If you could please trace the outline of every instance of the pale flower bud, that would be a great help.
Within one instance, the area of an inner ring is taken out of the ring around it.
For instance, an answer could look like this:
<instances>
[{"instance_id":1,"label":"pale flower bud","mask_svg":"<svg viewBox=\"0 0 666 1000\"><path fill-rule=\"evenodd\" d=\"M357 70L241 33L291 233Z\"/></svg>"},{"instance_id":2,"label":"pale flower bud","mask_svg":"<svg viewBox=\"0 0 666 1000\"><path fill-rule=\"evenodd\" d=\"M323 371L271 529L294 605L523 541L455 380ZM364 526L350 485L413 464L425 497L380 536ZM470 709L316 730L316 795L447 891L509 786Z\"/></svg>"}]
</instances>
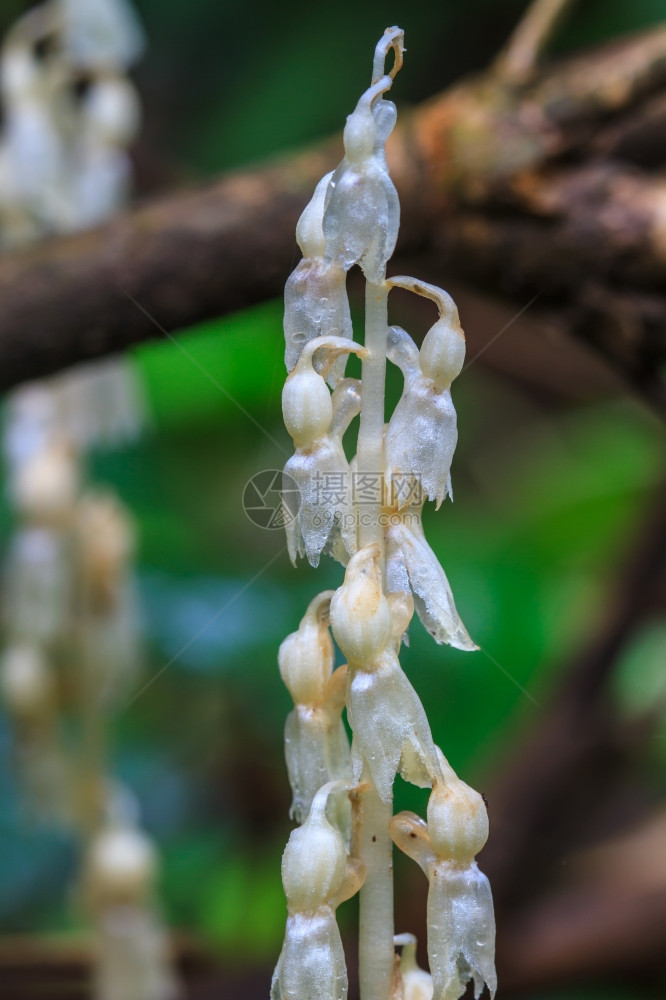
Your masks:
<instances>
[{"instance_id":1,"label":"pale flower bud","mask_svg":"<svg viewBox=\"0 0 666 1000\"><path fill-rule=\"evenodd\" d=\"M489 829L487 811L481 795L454 774L438 747L437 751L444 777L442 781L435 780L427 807L428 829L433 848L441 858L463 863L470 863L487 841Z\"/></svg>"},{"instance_id":2,"label":"pale flower bud","mask_svg":"<svg viewBox=\"0 0 666 1000\"><path fill-rule=\"evenodd\" d=\"M376 135L376 125L371 111L367 103L364 105L360 105L352 114L348 116L343 135L343 139L346 155L350 163L356 166L360 165L373 153Z\"/></svg>"},{"instance_id":3,"label":"pale flower bud","mask_svg":"<svg viewBox=\"0 0 666 1000\"><path fill-rule=\"evenodd\" d=\"M297 631L289 635L281 644L278 655L280 674L295 704L308 705L319 705L324 699L327 684L332 672L334 659L333 645L328 626L328 611L333 591L327 591L317 596L310 604Z\"/></svg>"},{"instance_id":4,"label":"pale flower bud","mask_svg":"<svg viewBox=\"0 0 666 1000\"><path fill-rule=\"evenodd\" d=\"M347 856L344 842L340 832L333 827L326 817L325 810L329 794L337 782L332 782L320 789L313 801L309 815L304 825L293 831L285 849L282 862L282 880L290 911L309 911L324 905L332 905L344 881L347 864Z\"/></svg>"},{"instance_id":5,"label":"pale flower bud","mask_svg":"<svg viewBox=\"0 0 666 1000\"><path fill-rule=\"evenodd\" d=\"M52 678L43 654L39 646L25 644L10 646L3 655L0 673L0 687L3 699L10 712L20 719L30 720L44 715L52 705L54 692Z\"/></svg>"},{"instance_id":6,"label":"pale flower bud","mask_svg":"<svg viewBox=\"0 0 666 1000\"><path fill-rule=\"evenodd\" d=\"M312 367L301 367L299 363L286 380L282 396L282 406L284 422L296 448L307 448L326 433L331 422L333 411L330 393L323 378L314 371Z\"/></svg>"},{"instance_id":7,"label":"pale flower bud","mask_svg":"<svg viewBox=\"0 0 666 1000\"><path fill-rule=\"evenodd\" d=\"M335 593L331 601L331 623L335 639L350 663L356 666L371 668L373 663L391 640L392 626L390 606L383 593L381 572L378 563L380 553L378 545L374 544L360 550L351 559L346 570L344 583Z\"/></svg>"},{"instance_id":8,"label":"pale flower bud","mask_svg":"<svg viewBox=\"0 0 666 1000\"><path fill-rule=\"evenodd\" d=\"M320 179L310 201L301 214L296 227L296 240L305 258L323 257L325 249L325 242L323 230L323 217L325 201L328 185L333 175L333 170Z\"/></svg>"},{"instance_id":9,"label":"pale flower bud","mask_svg":"<svg viewBox=\"0 0 666 1000\"><path fill-rule=\"evenodd\" d=\"M119 904L139 904L149 897L155 882L157 867L156 853L149 839L139 831L131 827L117 826L104 830L96 836L91 845L86 863L86 886L93 905L103 907Z\"/></svg>"},{"instance_id":10,"label":"pale flower bud","mask_svg":"<svg viewBox=\"0 0 666 1000\"><path fill-rule=\"evenodd\" d=\"M397 276L389 279L389 284L393 287L403 288L433 301L438 306L439 318L424 339L420 353L420 362L423 375L435 383L436 390L440 392L447 388L462 370L465 356L465 338L460 323L458 311L454 301L448 293L438 287L408 276Z\"/></svg>"},{"instance_id":11,"label":"pale flower bud","mask_svg":"<svg viewBox=\"0 0 666 1000\"><path fill-rule=\"evenodd\" d=\"M13 539L9 554L4 615L6 623L11 625L12 634L24 636L30 642L37 640L49 643L66 634L71 597L66 548L62 533L42 526L19 530Z\"/></svg>"},{"instance_id":12,"label":"pale flower bud","mask_svg":"<svg viewBox=\"0 0 666 1000\"><path fill-rule=\"evenodd\" d=\"M368 353L363 348L344 337L328 336L311 339L304 347L296 365L286 380L282 397L283 414L285 425L293 439L296 449L309 449L327 433L331 425L334 412L333 401L324 379L335 359L341 355L353 353L362 358ZM317 372L314 366L314 353L317 352Z\"/></svg>"},{"instance_id":13,"label":"pale flower bud","mask_svg":"<svg viewBox=\"0 0 666 1000\"><path fill-rule=\"evenodd\" d=\"M59 524L70 514L76 495L79 483L77 465L70 449L60 443L52 443L31 457L18 467L12 487L13 498L14 502L24 516L30 520L45 524Z\"/></svg>"},{"instance_id":14,"label":"pale flower bud","mask_svg":"<svg viewBox=\"0 0 666 1000\"><path fill-rule=\"evenodd\" d=\"M79 545L80 566L89 601L100 610L112 605L119 586L125 576L134 546L134 529L128 514L116 497L111 494L100 493L85 496L77 506L77 530Z\"/></svg>"},{"instance_id":15,"label":"pale flower bud","mask_svg":"<svg viewBox=\"0 0 666 1000\"><path fill-rule=\"evenodd\" d=\"M424 339L420 353L420 363L424 375L433 381L439 391L447 387L460 373L464 363L466 348L465 339L459 324L455 328L444 320L440 320L432 326Z\"/></svg>"}]
</instances>

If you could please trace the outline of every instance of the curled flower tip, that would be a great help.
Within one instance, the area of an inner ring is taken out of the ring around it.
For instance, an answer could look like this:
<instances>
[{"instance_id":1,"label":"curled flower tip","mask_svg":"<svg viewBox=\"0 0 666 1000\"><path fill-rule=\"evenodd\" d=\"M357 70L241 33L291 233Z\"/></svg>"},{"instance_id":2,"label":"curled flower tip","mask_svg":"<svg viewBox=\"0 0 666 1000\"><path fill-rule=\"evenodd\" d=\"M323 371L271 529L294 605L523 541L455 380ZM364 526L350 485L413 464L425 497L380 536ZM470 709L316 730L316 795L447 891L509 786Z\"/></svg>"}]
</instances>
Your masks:
<instances>
[{"instance_id":1,"label":"curled flower tip","mask_svg":"<svg viewBox=\"0 0 666 1000\"><path fill-rule=\"evenodd\" d=\"M328 375L330 370L336 360L343 355L352 353L361 359L367 358L368 350L347 337L333 336L321 336L309 341L303 349L300 359L304 367L311 364L318 373L325 379Z\"/></svg>"},{"instance_id":2,"label":"curled flower tip","mask_svg":"<svg viewBox=\"0 0 666 1000\"><path fill-rule=\"evenodd\" d=\"M392 816L389 827L391 837L396 847L413 860L421 867L425 874L429 875L430 866L436 861L436 854L432 845L427 825L425 821L415 813L408 811L404 811Z\"/></svg>"},{"instance_id":3,"label":"curled flower tip","mask_svg":"<svg viewBox=\"0 0 666 1000\"><path fill-rule=\"evenodd\" d=\"M424 375L435 383L436 388L440 391L449 386L460 373L464 363L466 346L464 333L461 326L458 311L454 301L446 291L428 283L406 276L398 276L388 280L389 286L402 288L429 299L436 304L439 312L439 319L431 328L424 339L420 353L420 365Z\"/></svg>"},{"instance_id":4,"label":"curled flower tip","mask_svg":"<svg viewBox=\"0 0 666 1000\"><path fill-rule=\"evenodd\" d=\"M445 290L424 281L409 276L399 275L387 279L387 284L391 287L399 287L429 299L437 305L439 312L439 318L444 320L450 325L458 330L460 334L464 339L464 334L460 326L458 310L454 300Z\"/></svg>"},{"instance_id":5,"label":"curled flower tip","mask_svg":"<svg viewBox=\"0 0 666 1000\"><path fill-rule=\"evenodd\" d=\"M316 596L309 604L304 617L308 622L328 627L330 623L330 602L334 592L333 590L327 590Z\"/></svg>"},{"instance_id":6,"label":"curled flower tip","mask_svg":"<svg viewBox=\"0 0 666 1000\"><path fill-rule=\"evenodd\" d=\"M396 26L386 28L382 37L377 44L374 55L372 83L374 84L379 78L385 75L385 62L389 51L394 50L394 63L388 74L392 81L403 65L404 43L404 30Z\"/></svg>"}]
</instances>

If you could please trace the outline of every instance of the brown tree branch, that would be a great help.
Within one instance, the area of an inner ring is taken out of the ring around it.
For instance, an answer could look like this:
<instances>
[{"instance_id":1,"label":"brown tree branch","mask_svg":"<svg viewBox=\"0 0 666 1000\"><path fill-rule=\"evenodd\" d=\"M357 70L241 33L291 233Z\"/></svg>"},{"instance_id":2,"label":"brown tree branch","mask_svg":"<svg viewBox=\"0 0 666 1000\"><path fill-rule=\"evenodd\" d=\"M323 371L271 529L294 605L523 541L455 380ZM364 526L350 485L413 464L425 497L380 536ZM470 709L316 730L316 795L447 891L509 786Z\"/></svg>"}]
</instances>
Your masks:
<instances>
[{"instance_id":1,"label":"brown tree branch","mask_svg":"<svg viewBox=\"0 0 666 1000\"><path fill-rule=\"evenodd\" d=\"M646 401L666 412L666 390L659 366L666 357L666 186L633 151L658 146L666 87L666 29L660 29L540 71L523 87L507 82L495 70L460 84L405 116L389 150L405 218L399 251L420 252L449 273L522 304L538 291L539 305L600 351ZM116 351L161 333L152 319L170 332L277 295L298 257L293 235L295 222L317 179L339 159L341 146L338 139L312 151L147 204L90 233L50 241L0 260L0 386L5 388L79 361ZM640 144L632 139L642 127Z\"/></svg>"}]
</instances>

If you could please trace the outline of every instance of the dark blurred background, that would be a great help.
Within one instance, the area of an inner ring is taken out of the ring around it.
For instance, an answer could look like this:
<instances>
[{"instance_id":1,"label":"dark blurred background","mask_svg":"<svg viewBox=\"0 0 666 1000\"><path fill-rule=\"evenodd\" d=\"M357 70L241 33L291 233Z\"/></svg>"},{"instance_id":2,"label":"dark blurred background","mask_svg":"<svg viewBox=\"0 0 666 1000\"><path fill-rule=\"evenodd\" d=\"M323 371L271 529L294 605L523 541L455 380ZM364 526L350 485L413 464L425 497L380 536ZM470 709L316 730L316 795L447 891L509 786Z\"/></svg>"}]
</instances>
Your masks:
<instances>
[{"instance_id":1,"label":"dark blurred background","mask_svg":"<svg viewBox=\"0 0 666 1000\"><path fill-rule=\"evenodd\" d=\"M532 325L529 308L485 349L512 317L504 305L430 274L458 298L471 364L453 387L461 434L453 469L456 502L426 516L427 535L449 576L463 620L483 651L471 655L435 645L417 622L402 663L426 706L434 736L463 778L488 794L492 840L479 865L497 878L500 994L544 1000L629 1000L666 996L661 950L666 943L666 620L662 580L651 563L663 526L664 439L657 420L588 349ZM151 683L115 720L115 768L140 797L146 825L162 849L162 902L193 984L193 996L265 995L286 919L278 864L290 827L281 731L291 703L277 673L276 649L316 592L340 584L341 568L326 560L317 571L289 565L280 531L259 530L243 513L244 484L259 470L281 468L290 443L280 421L283 354L280 301L181 333L190 358L166 340L140 346L131 355L144 383L153 420L140 445L93 458L90 476L114 485L137 519L140 536L139 575ZM512 0L423 3L264 4L194 0L142 0L137 4L150 45L135 75L145 119L134 154L139 199L296 147L338 130L368 80L373 46L387 23L404 26L408 53L393 93L399 106L419 102L492 59L526 5ZM81 931L67 894L77 855L67 838L21 825L6 720L0 717L0 979L11 979L19 939L50 982L74 978ZM572 15L552 50L575 49L658 22L666 13L664 0L586 0ZM397 929L424 932L425 880L418 870L397 859ZM423 794L398 786L397 808L424 808ZM0 33L29 5L3 0ZM340 912L348 935L354 923L353 903Z\"/></svg>"}]
</instances>

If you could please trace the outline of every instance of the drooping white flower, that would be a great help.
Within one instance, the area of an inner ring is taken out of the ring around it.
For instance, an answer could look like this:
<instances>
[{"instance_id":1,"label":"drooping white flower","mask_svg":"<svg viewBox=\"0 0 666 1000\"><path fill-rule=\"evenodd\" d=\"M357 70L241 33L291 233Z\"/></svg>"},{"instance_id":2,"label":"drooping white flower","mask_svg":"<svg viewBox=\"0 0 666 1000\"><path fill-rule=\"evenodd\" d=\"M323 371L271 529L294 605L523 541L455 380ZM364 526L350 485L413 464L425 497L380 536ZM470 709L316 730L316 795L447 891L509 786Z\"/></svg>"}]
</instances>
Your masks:
<instances>
[{"instance_id":1,"label":"drooping white flower","mask_svg":"<svg viewBox=\"0 0 666 1000\"><path fill-rule=\"evenodd\" d=\"M130 823L113 821L102 827L91 841L84 864L84 897L94 919L97 941L97 960L94 972L96 997L100 1000L176 1000L179 991L170 967L167 937L154 899L157 868L157 856L151 841Z\"/></svg>"},{"instance_id":2,"label":"drooping white flower","mask_svg":"<svg viewBox=\"0 0 666 1000\"><path fill-rule=\"evenodd\" d=\"M321 363L323 373L338 355L352 352L363 357L364 349L343 338L325 337L311 340L303 350L297 364L285 383L282 400L285 424L293 439L296 450L284 467L286 489L294 480L299 492L299 506L293 517L287 520L287 542L292 563L300 555L305 555L313 566L317 565L322 551L329 548L339 555L338 536L342 530L343 549L350 553L353 539L346 540L344 530L351 532L351 524L348 515L350 486L349 467L342 444L342 437L349 424L360 408L360 394L358 382L348 378L339 383L331 397L322 375L315 371L312 358L316 351L323 359Z\"/></svg>"},{"instance_id":3,"label":"drooping white flower","mask_svg":"<svg viewBox=\"0 0 666 1000\"><path fill-rule=\"evenodd\" d=\"M25 810L30 819L65 827L71 820L71 791L66 758L57 735L57 685L53 670L39 642L24 639L15 642L6 649L0 659L0 695L11 720L13 733L15 762L21 785Z\"/></svg>"},{"instance_id":4,"label":"drooping white flower","mask_svg":"<svg viewBox=\"0 0 666 1000\"><path fill-rule=\"evenodd\" d=\"M392 500L400 508L413 502L414 481L429 500L435 500L437 509L451 490L450 468L458 437L456 414L450 391L451 382L461 371L465 355L465 341L455 304L448 294L435 286L405 276L389 279L390 286L405 288L436 302L441 316L427 333L420 351L406 332L398 327L390 328L388 358L401 368L405 381L402 395L388 425L385 438L387 479L392 488Z\"/></svg>"},{"instance_id":5,"label":"drooping white flower","mask_svg":"<svg viewBox=\"0 0 666 1000\"><path fill-rule=\"evenodd\" d=\"M343 136L345 157L334 173L328 185L323 224L325 243L325 260L336 263L346 271L356 264L360 265L369 281L378 282L383 279L387 262L393 252L398 234L400 211L398 196L387 169L384 147L395 123L396 113L394 104L381 98L390 88L401 59L403 37L400 29L391 29L393 34L387 33L376 49L375 72L381 66L390 47L396 52L396 63L391 74L374 77L371 87L361 96L353 113L348 117Z\"/></svg>"},{"instance_id":6,"label":"drooping white flower","mask_svg":"<svg viewBox=\"0 0 666 1000\"><path fill-rule=\"evenodd\" d=\"M352 325L346 288L346 271L337 262L324 260L325 244L323 229L324 204L329 183L334 173L330 172L321 179L316 188L313 197L304 210L297 225L296 235L303 257L287 281L285 288L284 332L285 336L285 364L289 372L294 368L306 343L315 338L323 336L333 336L353 339ZM343 376L347 358L343 354L330 365L327 377L333 388Z\"/></svg>"},{"instance_id":7,"label":"drooping white flower","mask_svg":"<svg viewBox=\"0 0 666 1000\"><path fill-rule=\"evenodd\" d=\"M287 718L285 729L285 753L289 778L293 796L290 814L299 823L304 823L318 789L334 779L351 779L350 749L342 718L345 693L345 672L333 672L334 652L328 626L328 613L332 590L317 596L310 604L297 630L286 638L280 646L278 657L281 676L294 701L294 709ZM335 799L343 805L345 816L337 824L347 832L349 827L349 801L339 796Z\"/></svg>"},{"instance_id":8,"label":"drooping white flower","mask_svg":"<svg viewBox=\"0 0 666 1000\"><path fill-rule=\"evenodd\" d=\"M495 925L491 892L487 877L480 872L474 858L487 839L488 825L486 810L481 796L459 779L438 750L442 778L435 779L429 802L427 823L412 812L399 813L391 820L391 835L397 846L420 865L429 880L427 917L428 931L428 954L434 989L433 1000L456 1000L463 995L469 980L474 980L474 997L479 998L485 983L493 998L497 984L494 962Z\"/></svg>"},{"instance_id":9,"label":"drooping white flower","mask_svg":"<svg viewBox=\"0 0 666 1000\"><path fill-rule=\"evenodd\" d=\"M432 783L433 770L438 768L434 744L425 712L416 692L401 668L395 649L396 631L402 634L407 624L402 616L394 630L389 600L382 594L381 574L378 565L379 547L372 545L360 550L350 560L342 587L335 593L331 603L331 622L336 640L349 660L348 705L349 720L353 731L352 754L352 772L355 781L359 781L366 762L380 797L385 801L390 801L394 779L398 771L410 782L425 788Z\"/></svg>"},{"instance_id":10,"label":"drooping white flower","mask_svg":"<svg viewBox=\"0 0 666 1000\"><path fill-rule=\"evenodd\" d=\"M74 545L77 582L77 612L79 623L79 652L81 669L88 674L99 705L108 707L119 699L139 673L142 662L138 630L137 595L131 568L134 545L134 526L127 512L113 494L100 492L86 494L77 504Z\"/></svg>"},{"instance_id":11,"label":"drooping white flower","mask_svg":"<svg viewBox=\"0 0 666 1000\"><path fill-rule=\"evenodd\" d=\"M339 795L344 787L341 782L332 782L320 789L314 799L306 822L291 834L283 856L282 877L287 903L288 915L284 942L273 977L271 989L271 1000L346 1000L348 983L344 954L335 916L335 908L359 889L363 881L363 870L359 863L348 858L342 834L327 820L326 809L329 796L336 791Z\"/></svg>"}]
</instances>

